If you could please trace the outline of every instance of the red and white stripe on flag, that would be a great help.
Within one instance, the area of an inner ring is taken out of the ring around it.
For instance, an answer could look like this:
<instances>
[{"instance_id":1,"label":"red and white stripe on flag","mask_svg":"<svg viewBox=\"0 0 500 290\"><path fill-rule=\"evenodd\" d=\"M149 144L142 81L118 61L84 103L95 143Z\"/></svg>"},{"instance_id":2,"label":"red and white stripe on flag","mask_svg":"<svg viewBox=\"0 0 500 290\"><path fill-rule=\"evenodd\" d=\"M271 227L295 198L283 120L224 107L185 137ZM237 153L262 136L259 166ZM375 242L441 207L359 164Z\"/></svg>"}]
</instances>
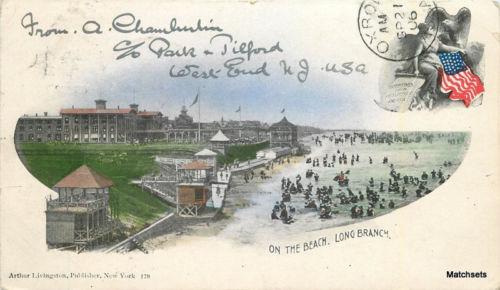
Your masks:
<instances>
[{"instance_id":1,"label":"red and white stripe on flag","mask_svg":"<svg viewBox=\"0 0 500 290\"><path fill-rule=\"evenodd\" d=\"M475 98L479 96L484 92L484 88L483 84L478 76L476 75L467 67L467 69L463 71L453 75L449 75L444 72L443 69L439 69L439 73L441 77L441 91L445 93L452 93L448 96L452 100L462 100L467 108Z\"/></svg>"}]
</instances>

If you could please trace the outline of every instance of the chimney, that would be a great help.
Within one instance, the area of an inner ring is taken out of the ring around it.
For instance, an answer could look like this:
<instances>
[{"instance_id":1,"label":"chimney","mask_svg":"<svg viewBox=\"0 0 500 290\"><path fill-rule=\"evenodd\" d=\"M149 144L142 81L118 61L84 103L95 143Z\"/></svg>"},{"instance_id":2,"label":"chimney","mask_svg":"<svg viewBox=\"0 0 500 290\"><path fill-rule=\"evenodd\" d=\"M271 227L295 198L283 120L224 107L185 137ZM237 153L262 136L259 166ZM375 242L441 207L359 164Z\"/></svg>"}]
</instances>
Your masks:
<instances>
[{"instance_id":1,"label":"chimney","mask_svg":"<svg viewBox=\"0 0 500 290\"><path fill-rule=\"evenodd\" d=\"M129 105L131 109L136 110L134 111L138 112L138 107L139 105L134 103Z\"/></svg>"},{"instance_id":2,"label":"chimney","mask_svg":"<svg viewBox=\"0 0 500 290\"><path fill-rule=\"evenodd\" d=\"M44 116L48 116L48 112L44 112Z\"/></svg>"},{"instance_id":3,"label":"chimney","mask_svg":"<svg viewBox=\"0 0 500 290\"><path fill-rule=\"evenodd\" d=\"M106 100L100 99L96 100L95 99L96 109L106 109Z\"/></svg>"},{"instance_id":4,"label":"chimney","mask_svg":"<svg viewBox=\"0 0 500 290\"><path fill-rule=\"evenodd\" d=\"M118 104L117 108L120 109L120 106Z\"/></svg>"},{"instance_id":5,"label":"chimney","mask_svg":"<svg viewBox=\"0 0 500 290\"><path fill-rule=\"evenodd\" d=\"M36 113L35 116L38 116L38 113Z\"/></svg>"}]
</instances>

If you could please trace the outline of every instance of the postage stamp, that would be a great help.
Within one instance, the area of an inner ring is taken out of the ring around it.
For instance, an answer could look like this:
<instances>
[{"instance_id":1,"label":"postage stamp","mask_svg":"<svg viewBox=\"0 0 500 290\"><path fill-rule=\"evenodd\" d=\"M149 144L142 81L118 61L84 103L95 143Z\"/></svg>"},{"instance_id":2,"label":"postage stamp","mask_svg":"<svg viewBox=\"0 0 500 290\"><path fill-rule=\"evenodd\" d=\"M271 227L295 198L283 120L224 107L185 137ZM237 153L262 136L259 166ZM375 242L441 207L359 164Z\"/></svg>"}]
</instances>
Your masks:
<instances>
[{"instance_id":1,"label":"postage stamp","mask_svg":"<svg viewBox=\"0 0 500 290\"><path fill-rule=\"evenodd\" d=\"M480 76L484 65L482 58L484 47L480 42L468 41L471 19L471 11L464 6L454 15L450 14L443 8L430 1L367 1L361 3L358 16L358 26L361 38L370 51L379 57L387 61L380 76L380 98L375 101L378 106L386 110L396 112L417 111L460 106L481 105L484 86Z\"/></svg>"}]
</instances>

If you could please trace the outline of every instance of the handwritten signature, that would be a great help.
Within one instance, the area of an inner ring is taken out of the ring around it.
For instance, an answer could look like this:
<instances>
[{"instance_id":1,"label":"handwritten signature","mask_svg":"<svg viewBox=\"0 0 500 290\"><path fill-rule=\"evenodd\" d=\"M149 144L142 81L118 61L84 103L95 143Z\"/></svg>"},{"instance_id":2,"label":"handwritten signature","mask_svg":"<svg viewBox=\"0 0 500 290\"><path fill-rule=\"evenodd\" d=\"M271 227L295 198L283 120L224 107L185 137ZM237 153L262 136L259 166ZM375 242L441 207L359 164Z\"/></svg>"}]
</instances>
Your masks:
<instances>
[{"instance_id":1,"label":"handwritten signature","mask_svg":"<svg viewBox=\"0 0 500 290\"><path fill-rule=\"evenodd\" d=\"M323 72L331 75L348 76L353 74L366 75L368 71L365 64L352 61L329 62L319 67L312 66L307 58L303 58L293 65L286 60L277 57L284 54L284 50L279 41L273 41L269 44L259 44L254 40L242 40L225 31L222 27L215 25L213 19L206 21L199 19L192 25L182 25L175 17L170 19L166 26L158 27L145 25L142 20L130 12L118 14L112 20L109 27L104 28L98 20L86 20L79 30L85 35L100 35L107 31L125 34L155 35L147 40L137 41L126 39L120 41L113 46L113 51L117 53L116 60L131 59L136 59L147 53L158 59L185 59L187 64L168 64L169 77L174 78L215 79L225 76L229 78L248 76L259 76L268 77L277 71L286 76L294 77L303 84L308 78L311 69L319 69ZM52 24L48 30L35 18L32 12L27 12L21 19L21 25L30 37L46 38L51 37L66 37L71 29ZM174 40L174 33L214 33L206 43L196 46L185 45ZM205 68L201 61L197 62L200 58L210 56L223 58L220 63ZM281 60L274 62L264 56L269 55ZM77 34L78 30L73 30L73 34Z\"/></svg>"}]
</instances>

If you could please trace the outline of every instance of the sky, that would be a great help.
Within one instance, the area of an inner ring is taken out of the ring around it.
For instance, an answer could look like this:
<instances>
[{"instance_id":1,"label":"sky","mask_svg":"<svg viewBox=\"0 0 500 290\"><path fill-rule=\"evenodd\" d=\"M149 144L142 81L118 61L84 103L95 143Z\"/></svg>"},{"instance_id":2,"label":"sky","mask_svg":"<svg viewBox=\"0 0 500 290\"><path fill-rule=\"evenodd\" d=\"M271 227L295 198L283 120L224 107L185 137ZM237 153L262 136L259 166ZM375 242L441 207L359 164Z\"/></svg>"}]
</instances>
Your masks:
<instances>
[{"instance_id":1,"label":"sky","mask_svg":"<svg viewBox=\"0 0 500 290\"><path fill-rule=\"evenodd\" d=\"M284 114L291 121L299 124L323 127L327 124L331 125L344 116L360 109L362 100L357 96L362 90L353 90L346 81L349 77L326 81L317 78L318 73L312 72L310 77L303 84L293 77L286 77L277 73L268 77L245 76L233 79L225 77L215 80L173 79L168 76L168 70L164 66L138 64L129 66L127 74L116 74L112 73L97 81L97 86L90 89L86 88L80 92L76 91L72 94L81 96L75 100L75 106L93 106L93 96L108 100L108 106L123 106L133 103L139 103L140 109L157 110L172 118L178 114L182 105L186 105L191 116L198 120L198 105L190 106L199 92L200 109L203 121L208 121L224 119L239 119L239 114L235 111L241 106L242 110L241 117L245 120L258 120L270 123L277 122ZM92 82L95 77L91 76L88 82ZM283 108L285 113L281 114Z\"/></svg>"},{"instance_id":2,"label":"sky","mask_svg":"<svg viewBox=\"0 0 500 290\"><path fill-rule=\"evenodd\" d=\"M269 123L277 122L284 116L280 112L285 108L285 116L293 123L325 128L362 127L368 116L366 110L377 110L373 100L377 93L378 71L380 60L365 47L357 31L357 5L336 6L325 2L319 2L307 12L298 3L288 5L286 10L270 3L261 3L251 6L247 3L241 3L231 6L214 4L197 13L185 8L186 4L175 2L169 3L168 8L155 10L139 5L128 5L128 10L141 20L143 26L163 27L168 26L169 20L176 17L180 25L193 25L199 18L206 24L210 19L239 43L252 41L255 47L269 48L278 43L282 51L252 57L251 61L242 65L247 68L257 68L265 61L270 76L243 76L235 78L227 78L223 70L219 79L205 80L190 78L173 78L168 75L172 65L180 66L196 64L204 68L221 68L225 61L239 55L227 56L217 55L225 42L221 41L210 44L210 40L217 32L209 32L142 35L137 33L125 34L106 30L115 16L125 12L122 7L101 9L99 2L91 3L79 9L71 8L72 13L62 14L57 12L65 8L44 9L43 15L37 10L32 10L34 19L42 27L67 27L71 32L74 27L79 33L41 39L30 37L23 39L22 52L33 74L32 79L41 80L33 90L40 99L33 100L22 113L49 112L56 115L61 107L94 107L94 99L106 99L108 107L127 106L131 103L138 103L141 109L160 111L171 119L178 115L183 104L189 106L199 91L202 122L224 119L239 120L239 114L235 112L240 105L242 109L241 118L245 120L258 120ZM195 59L166 57L158 58L148 49L148 45L155 37L163 37L170 42L172 48L195 47L199 56ZM144 41L144 45L138 50L141 54L138 58L126 57L117 61L118 52L113 51L113 47L122 40L128 40L135 44ZM341 66L345 62L354 62L353 66L365 63L368 74L353 73L348 76L341 74L322 71L326 64ZM89 18L102 24L103 31L102 35L81 35L79 28ZM302 83L297 80L298 61L307 58L309 66L307 80ZM279 63L283 59L294 69L294 75L284 75ZM216 53L212 56L200 56L207 47ZM191 107L188 112L197 121L197 108ZM352 14L351 18L344 20L339 17L345 13ZM235 15L236 11L245 12L244 18ZM27 32L17 27L20 37ZM344 35L338 31L348 31ZM278 22L275 17L280 14Z\"/></svg>"},{"instance_id":3,"label":"sky","mask_svg":"<svg viewBox=\"0 0 500 290\"><path fill-rule=\"evenodd\" d=\"M70 31L80 31L82 23L92 19L102 24L103 33L98 35L84 35L80 32L45 38L30 37L20 25L14 26L16 41L22 45L14 47L20 57L18 66L26 81L15 89L26 101L23 106L13 108L13 113L19 115L45 112L56 115L62 107L94 107L94 99L106 99L109 107L124 107L137 102L140 109L160 111L171 119L178 115L183 104L189 106L199 91L200 97L201 122L206 122L223 119L240 119L236 109L241 106L243 119L274 123L282 118L281 110L285 109L285 115L292 123L331 129L361 129L397 127L418 124L417 113L401 119L400 114L387 112L378 107L373 100L379 99L379 83L383 66L388 64L369 50L359 35L357 17L360 2L324 1L313 2L306 10L300 3L289 3L285 9L275 3L259 2L254 5L242 2L232 5L217 3L205 6L203 11L195 11L196 5L173 1L156 9L137 3L128 5L126 9L142 20L142 26L165 27L174 16L181 25L194 24L199 18L206 23L211 19L227 33L231 34L238 43L253 41L256 47L270 47L278 42L283 51L252 57L252 61L243 66L257 67L267 61L270 76L243 76L236 78L221 77L214 80L169 77L169 68L191 64L197 64L204 68L220 68L229 56L202 56L192 59L184 57L172 58L166 57L158 58L146 47L155 37L163 37L169 41L172 48L195 47L199 55L206 49L220 50L221 44L209 44L216 32L180 33L161 35L125 34L107 30L114 16L126 12L119 4L107 6L99 2L89 2L79 7L58 3L40 10L32 9L34 19L42 27L66 27ZM115 45L125 39L134 43L146 42L138 51L142 54L138 58L126 57L117 61L118 53L112 50ZM296 75L284 76L279 62L284 59L297 73L298 61L304 58L309 61L309 73L306 82L298 82ZM367 74L353 72L348 75L324 71L325 64L341 66L345 62L353 62L353 67L364 63ZM191 107L188 112L198 122L197 108ZM471 39L478 39L474 34L479 28L473 25L471 29ZM26 11L18 11L12 21L17 20ZM460 8L461 4L448 10L453 13Z\"/></svg>"}]
</instances>

